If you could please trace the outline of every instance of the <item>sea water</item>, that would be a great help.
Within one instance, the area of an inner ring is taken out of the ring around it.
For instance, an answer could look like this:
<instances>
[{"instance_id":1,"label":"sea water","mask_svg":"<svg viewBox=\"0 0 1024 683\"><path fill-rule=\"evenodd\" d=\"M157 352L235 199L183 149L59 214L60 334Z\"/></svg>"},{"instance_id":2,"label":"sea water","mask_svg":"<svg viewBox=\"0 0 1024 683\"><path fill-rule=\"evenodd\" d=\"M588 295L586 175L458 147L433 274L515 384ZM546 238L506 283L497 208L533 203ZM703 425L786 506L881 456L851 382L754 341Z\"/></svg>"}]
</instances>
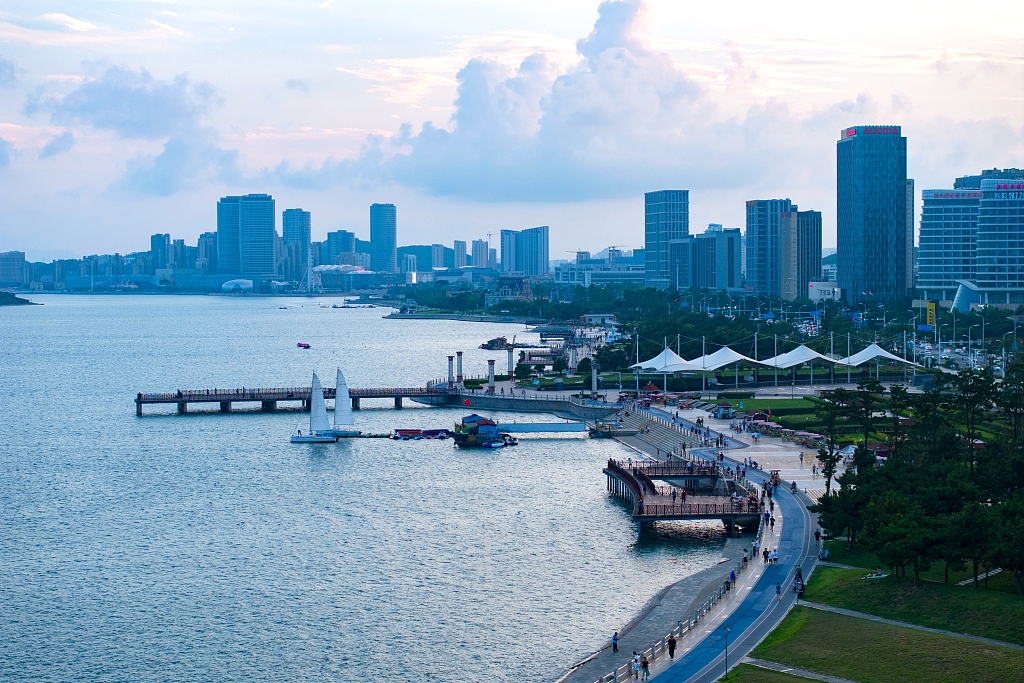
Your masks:
<instances>
[{"instance_id":1,"label":"sea water","mask_svg":"<svg viewBox=\"0 0 1024 683\"><path fill-rule=\"evenodd\" d=\"M291 299L254 297L53 295L32 297L45 306L0 309L0 679L12 681L548 681L600 646L662 587L717 562L724 539L719 524L663 524L639 542L627 508L606 493L602 463L632 453L616 442L577 435L525 436L517 447L492 451L455 449L450 441L400 442L382 439L352 439L329 445L291 445L287 437L309 417L297 411L216 413L216 403L179 417L172 406L146 406L146 416L136 417L133 399L138 391L304 385L316 369L325 386L333 386L336 366L343 368L350 387L418 386L447 374L447 356L464 350L466 375L485 375L488 357L503 371L507 354L476 348L492 336L537 340L520 325L382 319L387 309L325 309L338 299ZM468 411L364 401L355 424L368 433L402 427L450 427ZM500 419L550 420L554 417L504 413Z\"/></svg>"}]
</instances>

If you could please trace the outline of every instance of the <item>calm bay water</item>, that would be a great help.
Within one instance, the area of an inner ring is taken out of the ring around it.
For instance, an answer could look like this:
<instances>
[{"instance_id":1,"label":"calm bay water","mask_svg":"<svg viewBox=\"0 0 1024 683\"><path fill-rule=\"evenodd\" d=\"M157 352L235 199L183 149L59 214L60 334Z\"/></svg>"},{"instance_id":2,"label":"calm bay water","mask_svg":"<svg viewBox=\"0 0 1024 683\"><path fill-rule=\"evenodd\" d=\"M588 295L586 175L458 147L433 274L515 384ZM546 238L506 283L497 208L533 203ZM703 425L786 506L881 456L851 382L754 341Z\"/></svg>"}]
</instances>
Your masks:
<instances>
[{"instance_id":1,"label":"calm bay water","mask_svg":"<svg viewBox=\"0 0 1024 683\"><path fill-rule=\"evenodd\" d=\"M351 386L417 386L447 373L446 355L465 350L467 374L484 374L489 356L503 369L505 357L476 347L498 334L531 338L519 325L382 320L382 309L321 309L315 299L125 296L38 296L45 306L0 309L0 681L162 681L551 680L573 662L599 647L661 587L717 562L724 539L715 525L665 526L639 545L626 509L606 495L601 463L628 452L616 443L573 436L523 438L519 447L490 452L457 450L448 442L351 440L327 446L291 445L287 438L301 416L295 412L134 416L135 392L216 387L307 385L314 368L329 387L340 364ZM355 414L358 428L376 433L398 427L450 427L465 411L419 407L396 411L382 400ZM308 352L295 347L297 340L313 344Z\"/></svg>"}]
</instances>

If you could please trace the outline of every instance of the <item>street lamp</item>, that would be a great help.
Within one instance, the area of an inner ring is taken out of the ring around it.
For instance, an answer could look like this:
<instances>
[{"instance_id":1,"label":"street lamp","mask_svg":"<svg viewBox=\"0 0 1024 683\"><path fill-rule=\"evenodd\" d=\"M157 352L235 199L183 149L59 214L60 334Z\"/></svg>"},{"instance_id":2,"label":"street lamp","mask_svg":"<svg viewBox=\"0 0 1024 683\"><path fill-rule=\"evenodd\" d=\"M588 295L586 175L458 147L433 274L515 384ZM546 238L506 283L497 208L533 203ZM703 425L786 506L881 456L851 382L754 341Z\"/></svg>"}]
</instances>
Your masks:
<instances>
[{"instance_id":1,"label":"street lamp","mask_svg":"<svg viewBox=\"0 0 1024 683\"><path fill-rule=\"evenodd\" d=\"M726 633L725 638L725 678L728 678L729 671L728 660L728 640L731 629L727 627L723 627Z\"/></svg>"},{"instance_id":2,"label":"street lamp","mask_svg":"<svg viewBox=\"0 0 1024 683\"><path fill-rule=\"evenodd\" d=\"M1002 354L1002 359L1003 377L1006 378L1006 367L1005 340L1006 336L1014 334L1014 331L1011 330L1003 335L1001 340Z\"/></svg>"},{"instance_id":3,"label":"street lamp","mask_svg":"<svg viewBox=\"0 0 1024 683\"><path fill-rule=\"evenodd\" d=\"M937 331L937 343L940 348L941 346L941 328L950 325L947 323L943 323L945 324L940 325Z\"/></svg>"},{"instance_id":4,"label":"street lamp","mask_svg":"<svg viewBox=\"0 0 1024 683\"><path fill-rule=\"evenodd\" d=\"M971 332L975 327L979 327L981 324L974 324L969 327L968 338L968 356L970 359L972 346L971 345Z\"/></svg>"}]
</instances>

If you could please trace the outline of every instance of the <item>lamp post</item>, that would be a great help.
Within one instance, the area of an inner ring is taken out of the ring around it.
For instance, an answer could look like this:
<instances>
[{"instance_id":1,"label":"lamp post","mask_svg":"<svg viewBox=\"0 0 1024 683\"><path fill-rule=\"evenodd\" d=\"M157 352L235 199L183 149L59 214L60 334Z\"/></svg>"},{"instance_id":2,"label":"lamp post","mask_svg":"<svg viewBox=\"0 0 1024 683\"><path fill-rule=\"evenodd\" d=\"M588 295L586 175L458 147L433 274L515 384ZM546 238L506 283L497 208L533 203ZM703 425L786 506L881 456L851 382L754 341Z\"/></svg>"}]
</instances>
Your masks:
<instances>
[{"instance_id":1,"label":"lamp post","mask_svg":"<svg viewBox=\"0 0 1024 683\"><path fill-rule=\"evenodd\" d=\"M941 329L944 327L949 325L948 322L940 325L937 331L937 346L940 347L940 354L941 352L941 345L942 347L941 338Z\"/></svg>"},{"instance_id":2,"label":"lamp post","mask_svg":"<svg viewBox=\"0 0 1024 683\"><path fill-rule=\"evenodd\" d=\"M972 357L971 356L971 351L972 347L971 342L971 332L975 326L979 328L980 324L974 324L969 327L968 338L968 358Z\"/></svg>"},{"instance_id":3,"label":"lamp post","mask_svg":"<svg viewBox=\"0 0 1024 683\"><path fill-rule=\"evenodd\" d=\"M1014 334L1014 330L1003 334L1001 341L1002 351L1002 359L1003 377L1006 378L1006 367L1005 340L1006 336Z\"/></svg>"},{"instance_id":4,"label":"lamp post","mask_svg":"<svg viewBox=\"0 0 1024 683\"><path fill-rule=\"evenodd\" d=\"M726 633L725 638L725 678L728 678L729 671L728 658L728 641L729 635L732 630L727 627L723 627Z\"/></svg>"},{"instance_id":5,"label":"lamp post","mask_svg":"<svg viewBox=\"0 0 1024 683\"><path fill-rule=\"evenodd\" d=\"M911 325L913 332L913 376L916 381L916 353L917 349L916 330L916 320L919 316L915 315L911 319Z\"/></svg>"}]
</instances>

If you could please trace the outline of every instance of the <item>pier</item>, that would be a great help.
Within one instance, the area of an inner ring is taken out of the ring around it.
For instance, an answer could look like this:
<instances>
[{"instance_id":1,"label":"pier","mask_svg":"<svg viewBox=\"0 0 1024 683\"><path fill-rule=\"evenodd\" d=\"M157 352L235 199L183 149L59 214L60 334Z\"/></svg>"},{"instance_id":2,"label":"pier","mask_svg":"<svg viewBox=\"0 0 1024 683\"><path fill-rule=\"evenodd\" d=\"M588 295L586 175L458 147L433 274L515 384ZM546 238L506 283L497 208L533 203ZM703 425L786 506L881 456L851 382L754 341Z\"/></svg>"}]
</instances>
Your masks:
<instances>
[{"instance_id":1,"label":"pier","mask_svg":"<svg viewBox=\"0 0 1024 683\"><path fill-rule=\"evenodd\" d=\"M179 414L187 414L189 404L204 403L218 403L221 412L227 413L231 411L234 404L261 404L261 409L266 412L277 411L279 403L299 403L302 410L309 410L311 387L285 387L287 388L229 389L181 390L163 393L138 393L135 399L137 415L143 416L143 405L176 404ZM415 387L411 388L350 388L349 392L353 411L361 408L361 399L393 399L395 409L401 409L405 398L416 399L429 404L437 397L448 397L448 391L431 387ZM335 399L335 388L323 387L324 399Z\"/></svg>"}]
</instances>

